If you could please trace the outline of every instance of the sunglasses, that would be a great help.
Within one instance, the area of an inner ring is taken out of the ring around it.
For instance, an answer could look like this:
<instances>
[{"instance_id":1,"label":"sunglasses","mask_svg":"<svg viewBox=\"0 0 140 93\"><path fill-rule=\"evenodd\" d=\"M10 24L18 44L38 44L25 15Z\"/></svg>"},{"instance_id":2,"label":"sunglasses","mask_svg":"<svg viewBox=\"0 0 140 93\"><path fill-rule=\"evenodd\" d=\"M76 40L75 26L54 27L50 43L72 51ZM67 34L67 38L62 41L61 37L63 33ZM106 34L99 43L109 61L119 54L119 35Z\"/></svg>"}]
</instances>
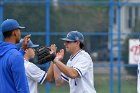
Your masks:
<instances>
[{"instance_id":1,"label":"sunglasses","mask_svg":"<svg viewBox=\"0 0 140 93\"><path fill-rule=\"evenodd\" d=\"M74 43L78 41L76 41L65 41L65 43Z\"/></svg>"}]
</instances>

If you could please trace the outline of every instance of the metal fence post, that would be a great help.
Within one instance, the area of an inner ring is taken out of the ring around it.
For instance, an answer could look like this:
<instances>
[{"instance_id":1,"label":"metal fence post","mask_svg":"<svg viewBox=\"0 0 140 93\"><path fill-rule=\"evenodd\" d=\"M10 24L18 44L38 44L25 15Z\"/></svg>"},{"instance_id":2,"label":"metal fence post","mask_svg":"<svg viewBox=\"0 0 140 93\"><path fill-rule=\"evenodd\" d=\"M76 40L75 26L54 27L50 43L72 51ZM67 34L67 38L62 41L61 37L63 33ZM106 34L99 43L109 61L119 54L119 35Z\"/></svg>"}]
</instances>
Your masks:
<instances>
[{"instance_id":1,"label":"metal fence post","mask_svg":"<svg viewBox=\"0 0 140 93\"><path fill-rule=\"evenodd\" d=\"M46 29L46 46L49 46L50 44L50 0L46 0L46 27L45 25ZM49 82L46 82L46 93L50 93L50 86ZM49 67L49 65L46 65L46 72Z\"/></svg>"},{"instance_id":2,"label":"metal fence post","mask_svg":"<svg viewBox=\"0 0 140 93\"><path fill-rule=\"evenodd\" d=\"M50 0L46 0L46 45L49 46L50 44Z\"/></svg>"},{"instance_id":3,"label":"metal fence post","mask_svg":"<svg viewBox=\"0 0 140 93\"><path fill-rule=\"evenodd\" d=\"M118 93L121 93L121 21L120 23L121 17L120 18L121 13L121 9L120 0L118 2L118 7L117 5L118 9L117 7L118 13Z\"/></svg>"},{"instance_id":4,"label":"metal fence post","mask_svg":"<svg viewBox=\"0 0 140 93\"><path fill-rule=\"evenodd\" d=\"M109 23L110 21L109 26L110 24L109 29L110 43L110 93L114 93L114 87L113 74L114 74L113 71L114 65L113 61L114 63L113 58L114 58L113 53L113 2L114 4L113 0L110 0L110 2L109 7L110 5L109 11L110 9L109 14Z\"/></svg>"}]
</instances>

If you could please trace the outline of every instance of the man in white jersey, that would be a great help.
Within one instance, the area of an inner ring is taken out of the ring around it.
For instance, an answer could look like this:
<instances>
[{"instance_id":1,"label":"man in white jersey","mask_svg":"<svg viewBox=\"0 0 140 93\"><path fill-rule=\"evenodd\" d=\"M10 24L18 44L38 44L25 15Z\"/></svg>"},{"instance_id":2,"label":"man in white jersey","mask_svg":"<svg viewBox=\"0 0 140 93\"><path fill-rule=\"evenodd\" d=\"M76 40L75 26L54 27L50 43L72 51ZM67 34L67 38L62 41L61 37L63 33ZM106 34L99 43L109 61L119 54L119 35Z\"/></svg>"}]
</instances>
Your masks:
<instances>
[{"instance_id":1,"label":"man in white jersey","mask_svg":"<svg viewBox=\"0 0 140 93\"><path fill-rule=\"evenodd\" d=\"M63 64L61 61L63 58L64 54L64 50L62 49L57 53L56 57L53 62L54 62L54 72L55 82L57 86L64 85L65 81L69 83L70 89L70 93L96 93L96 91L94 87L94 83L93 66L93 62L89 54L82 49L84 46L84 39L83 34L77 31L72 31L68 33L66 38L62 38L62 40L66 41L64 43L64 47L65 45L66 50L70 55L70 59L68 60L67 65Z\"/></svg>"},{"instance_id":2,"label":"man in white jersey","mask_svg":"<svg viewBox=\"0 0 140 93\"><path fill-rule=\"evenodd\" d=\"M28 42L28 49L25 50L25 52L26 52L24 56L24 60L25 70L28 82L30 93L38 93L37 89L38 83L41 84L46 80L48 81L52 81L54 77L53 76L53 64L54 63L50 62L50 66L47 72L46 74L46 72L42 70L34 64L30 62L29 63L29 59L34 58L35 54L35 49L33 49L37 47L40 45L33 44L31 40ZM22 45L23 39L21 39L19 44L17 45L18 47ZM55 49L55 45L51 45L51 49Z\"/></svg>"}]
</instances>

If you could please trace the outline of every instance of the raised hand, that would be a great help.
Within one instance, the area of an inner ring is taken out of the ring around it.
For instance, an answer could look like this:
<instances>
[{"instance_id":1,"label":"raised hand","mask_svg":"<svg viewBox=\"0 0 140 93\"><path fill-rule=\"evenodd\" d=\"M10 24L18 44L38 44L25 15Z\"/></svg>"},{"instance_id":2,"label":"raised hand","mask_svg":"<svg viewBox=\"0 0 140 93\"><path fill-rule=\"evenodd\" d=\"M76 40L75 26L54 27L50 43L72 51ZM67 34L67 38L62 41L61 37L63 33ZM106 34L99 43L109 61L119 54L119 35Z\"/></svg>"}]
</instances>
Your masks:
<instances>
[{"instance_id":1,"label":"raised hand","mask_svg":"<svg viewBox=\"0 0 140 93\"><path fill-rule=\"evenodd\" d=\"M51 52L51 53L55 53L56 55L57 48L55 44L53 44L50 46Z\"/></svg>"},{"instance_id":2,"label":"raised hand","mask_svg":"<svg viewBox=\"0 0 140 93\"><path fill-rule=\"evenodd\" d=\"M31 35L26 35L23 40L22 47L23 50L25 51L28 47L28 42L30 39Z\"/></svg>"},{"instance_id":3,"label":"raised hand","mask_svg":"<svg viewBox=\"0 0 140 93\"><path fill-rule=\"evenodd\" d=\"M56 54L56 58L59 58L57 59L62 60L64 56L64 49L62 49Z\"/></svg>"}]
</instances>

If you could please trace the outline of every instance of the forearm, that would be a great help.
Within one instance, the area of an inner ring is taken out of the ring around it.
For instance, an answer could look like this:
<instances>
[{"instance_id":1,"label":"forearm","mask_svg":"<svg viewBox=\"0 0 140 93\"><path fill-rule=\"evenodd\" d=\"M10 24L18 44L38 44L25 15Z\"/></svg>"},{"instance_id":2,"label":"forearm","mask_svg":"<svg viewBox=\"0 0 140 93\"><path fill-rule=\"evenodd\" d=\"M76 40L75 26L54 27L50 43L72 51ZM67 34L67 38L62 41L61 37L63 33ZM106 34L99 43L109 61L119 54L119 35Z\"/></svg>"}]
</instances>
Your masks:
<instances>
[{"instance_id":1,"label":"forearm","mask_svg":"<svg viewBox=\"0 0 140 93\"><path fill-rule=\"evenodd\" d=\"M71 78L75 78L80 75L78 73L74 68L71 68L62 63L60 60L62 60L64 55L64 50L62 49L61 48L60 52L58 52L54 60L53 61L60 70L62 72L67 76Z\"/></svg>"},{"instance_id":2,"label":"forearm","mask_svg":"<svg viewBox=\"0 0 140 93\"><path fill-rule=\"evenodd\" d=\"M56 62L56 65L60 70L62 72L67 76L71 78L77 78L75 77L79 76L78 72L74 69L67 66L60 61Z\"/></svg>"},{"instance_id":3,"label":"forearm","mask_svg":"<svg viewBox=\"0 0 140 93\"><path fill-rule=\"evenodd\" d=\"M61 73L58 67L54 64L54 74L56 86L59 86L64 85L64 81L61 77Z\"/></svg>"},{"instance_id":4,"label":"forearm","mask_svg":"<svg viewBox=\"0 0 140 93\"><path fill-rule=\"evenodd\" d=\"M47 72L46 80L51 82L51 80L52 82L54 78L53 69L53 64L54 63L50 62L50 66Z\"/></svg>"}]
</instances>

